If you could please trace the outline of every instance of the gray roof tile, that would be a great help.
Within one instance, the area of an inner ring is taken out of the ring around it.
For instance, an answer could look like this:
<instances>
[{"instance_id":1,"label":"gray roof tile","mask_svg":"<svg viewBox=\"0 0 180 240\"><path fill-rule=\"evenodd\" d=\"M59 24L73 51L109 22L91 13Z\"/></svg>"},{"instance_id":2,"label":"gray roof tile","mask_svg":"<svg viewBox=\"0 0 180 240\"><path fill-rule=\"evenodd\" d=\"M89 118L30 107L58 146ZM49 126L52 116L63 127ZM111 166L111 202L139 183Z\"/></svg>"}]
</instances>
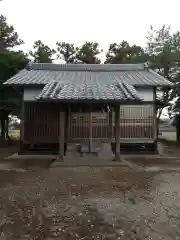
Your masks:
<instances>
[{"instance_id":1,"label":"gray roof tile","mask_svg":"<svg viewBox=\"0 0 180 240\"><path fill-rule=\"evenodd\" d=\"M145 68L144 64L59 64L34 64L28 68L21 71L17 74L4 83L7 84L11 84L22 85L33 84L35 85L40 84L44 85L52 81L55 81L65 83L73 83L78 85L86 83L87 84L96 84L97 80L100 85L110 84L111 82L116 80L125 82L128 84L135 86L159 86L172 85L168 80L159 75L155 72L149 69Z\"/></svg>"},{"instance_id":2,"label":"gray roof tile","mask_svg":"<svg viewBox=\"0 0 180 240\"><path fill-rule=\"evenodd\" d=\"M141 100L136 91L134 87L129 85L126 83L118 81L114 81L113 83L106 85L101 85L97 82L92 84L87 84L85 81L83 84L79 85L70 82L68 83L57 82L55 81L47 84L45 86L41 92L37 97L36 95L36 100L91 100L112 100L119 101L132 100L132 101L136 100L140 101Z\"/></svg>"},{"instance_id":3,"label":"gray roof tile","mask_svg":"<svg viewBox=\"0 0 180 240\"><path fill-rule=\"evenodd\" d=\"M126 71L143 70L146 68L146 64L142 63L138 64L59 64L41 63L34 63L29 65L28 64L28 69L31 70L38 70L57 71L85 71L96 72L96 71L100 72L119 71Z\"/></svg>"}]
</instances>

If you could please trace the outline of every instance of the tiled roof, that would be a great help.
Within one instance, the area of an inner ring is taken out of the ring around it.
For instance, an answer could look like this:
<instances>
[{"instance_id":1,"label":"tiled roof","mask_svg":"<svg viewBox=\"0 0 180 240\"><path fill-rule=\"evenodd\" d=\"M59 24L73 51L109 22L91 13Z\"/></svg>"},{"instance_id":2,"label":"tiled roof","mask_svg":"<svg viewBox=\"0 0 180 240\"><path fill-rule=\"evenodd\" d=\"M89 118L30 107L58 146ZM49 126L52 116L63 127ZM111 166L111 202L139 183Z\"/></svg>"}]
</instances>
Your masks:
<instances>
[{"instance_id":1,"label":"tiled roof","mask_svg":"<svg viewBox=\"0 0 180 240\"><path fill-rule=\"evenodd\" d=\"M101 72L101 71L105 72L114 71L127 71L140 70L144 70L146 66L147 65L142 63L140 64L58 64L40 63L34 63L27 66L29 67L26 67L30 70L38 70L57 71L90 71L92 72L96 71Z\"/></svg>"},{"instance_id":2,"label":"tiled roof","mask_svg":"<svg viewBox=\"0 0 180 240\"><path fill-rule=\"evenodd\" d=\"M58 82L54 81L47 84L36 98L36 100L90 100L107 100L124 101L128 100L132 101L136 100L140 101L142 100L138 95L134 87L127 84L127 83L115 81L112 83L108 85L101 85L97 82L94 84L83 84L79 85L72 83L66 83Z\"/></svg>"},{"instance_id":3,"label":"tiled roof","mask_svg":"<svg viewBox=\"0 0 180 240\"><path fill-rule=\"evenodd\" d=\"M167 80L155 72L151 70L146 68L145 64L59 64L33 64L27 68L21 71L17 74L4 83L7 84L11 84L22 85L33 84L35 85L40 84L44 85L52 81L55 81L64 83L85 84L94 84L98 81L99 85L106 85L110 83L115 80L122 81L128 84L135 86L160 86L171 85L171 83Z\"/></svg>"}]
</instances>

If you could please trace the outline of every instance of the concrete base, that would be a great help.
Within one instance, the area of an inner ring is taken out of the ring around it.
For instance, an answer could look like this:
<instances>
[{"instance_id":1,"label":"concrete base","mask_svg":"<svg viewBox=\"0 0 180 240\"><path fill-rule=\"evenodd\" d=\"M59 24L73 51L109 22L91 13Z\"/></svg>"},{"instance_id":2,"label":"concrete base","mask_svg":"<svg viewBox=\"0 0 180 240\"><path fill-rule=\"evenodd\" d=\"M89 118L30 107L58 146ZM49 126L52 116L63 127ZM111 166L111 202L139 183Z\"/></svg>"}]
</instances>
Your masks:
<instances>
[{"instance_id":1,"label":"concrete base","mask_svg":"<svg viewBox=\"0 0 180 240\"><path fill-rule=\"evenodd\" d=\"M153 153L153 155L149 155L143 154L144 155L140 154L142 155L124 155L124 157L127 161L128 160L143 159L141 160L146 159L155 159L153 160L158 159L167 159L172 160L170 159L175 160L180 160L180 157L173 156L169 156L158 154L154 155Z\"/></svg>"},{"instance_id":2,"label":"concrete base","mask_svg":"<svg viewBox=\"0 0 180 240\"><path fill-rule=\"evenodd\" d=\"M100 162L98 161L106 162L111 161L114 159L114 155L101 155L97 157L92 155L86 155L83 157L79 156L81 155L77 153L70 153L70 152L64 157L64 161L69 161L73 162L80 161L84 162L87 161ZM4 158L4 159L9 160L27 160L25 159L32 160L36 159L41 160L58 160L59 156L58 155L48 154L43 154L39 155L33 154L28 155L23 155L16 153L9 156ZM154 154L152 155L141 154L139 155L120 155L120 161L126 160L137 159L165 159L180 160L180 157L172 156L164 156L159 154L155 155Z\"/></svg>"},{"instance_id":3,"label":"concrete base","mask_svg":"<svg viewBox=\"0 0 180 240\"><path fill-rule=\"evenodd\" d=\"M127 165L127 162L123 160L119 161L111 161L113 160L106 161L102 159L99 158L98 160L89 159L86 157L83 159L79 159L81 158L74 160L76 161L71 160L71 161L65 158L64 161L59 161L57 160L52 163L51 167L76 167L80 166L95 167L105 167L123 166L129 166L129 162Z\"/></svg>"},{"instance_id":4,"label":"concrete base","mask_svg":"<svg viewBox=\"0 0 180 240\"><path fill-rule=\"evenodd\" d=\"M33 169L42 168L71 167L80 167L84 166L89 167L128 167L135 171L159 171L163 170L168 171L180 171L180 158L176 157L168 157L156 155L149 156L145 155L144 156L140 155L136 155L132 156L132 155L127 156L125 155L121 156L120 161L111 161L114 159L110 157L103 157L89 156L81 157L77 154L78 155L74 154L64 157L64 161L59 160L57 155L25 155L13 154L13 155L5 158L4 162L0 162L0 170L15 169L13 170L22 169ZM151 159L151 166L149 166L145 163ZM158 164L158 160L163 163L162 166Z\"/></svg>"},{"instance_id":5,"label":"concrete base","mask_svg":"<svg viewBox=\"0 0 180 240\"><path fill-rule=\"evenodd\" d=\"M12 155L5 158L7 160L36 160L34 159L43 160L55 160L57 157L57 155L23 155L16 153Z\"/></svg>"},{"instance_id":6,"label":"concrete base","mask_svg":"<svg viewBox=\"0 0 180 240\"><path fill-rule=\"evenodd\" d=\"M101 167L110 166L128 166L127 161L126 163L121 156L121 161L111 161L114 159L110 157L102 158L104 157L97 157L92 155L88 155L84 157L82 157L78 154L74 153L70 154L70 152L68 155L64 157L63 161L59 159L58 155L24 155L14 154L10 156L5 158L6 163L7 162L22 162L27 163L27 165L31 164L36 163L40 165L45 162L52 162L50 166L53 167L66 167L70 166L74 167L81 166L89 166L93 167L103 166Z\"/></svg>"}]
</instances>

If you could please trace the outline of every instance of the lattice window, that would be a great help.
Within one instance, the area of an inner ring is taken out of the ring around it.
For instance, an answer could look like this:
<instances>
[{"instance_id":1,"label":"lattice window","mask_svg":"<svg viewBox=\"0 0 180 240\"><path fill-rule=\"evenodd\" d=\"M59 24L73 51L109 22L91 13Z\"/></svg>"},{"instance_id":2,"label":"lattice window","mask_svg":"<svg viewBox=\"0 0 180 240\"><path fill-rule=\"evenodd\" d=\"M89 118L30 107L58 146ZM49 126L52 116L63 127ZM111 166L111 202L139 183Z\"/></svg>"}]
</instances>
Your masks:
<instances>
[{"instance_id":1,"label":"lattice window","mask_svg":"<svg viewBox=\"0 0 180 240\"><path fill-rule=\"evenodd\" d=\"M120 134L122 138L152 138L153 136L153 106L151 105L138 105L140 106L132 105L125 105L127 106L123 106L120 108L124 109L124 114L120 119L120 124L121 134Z\"/></svg>"},{"instance_id":2,"label":"lattice window","mask_svg":"<svg viewBox=\"0 0 180 240\"><path fill-rule=\"evenodd\" d=\"M133 105L131 105L120 107L124 110L124 114L122 115L121 116L121 122L138 123L152 123L153 119L153 106L151 105L145 105L137 106Z\"/></svg>"},{"instance_id":3,"label":"lattice window","mask_svg":"<svg viewBox=\"0 0 180 240\"><path fill-rule=\"evenodd\" d=\"M120 129L121 133L120 134L121 138L153 138L153 105L141 105L137 106L133 105L126 105L120 107ZM113 128L113 132L115 132L115 115L113 111L113 117L112 121L113 123L113 127L110 123L109 114L100 112L98 113L93 112L91 114L92 128L92 132L93 138L102 139L106 139L110 137L109 133L111 132L109 128ZM81 113L75 112L77 113L71 113L70 122L70 138L88 138L89 134L89 113Z\"/></svg>"},{"instance_id":4,"label":"lattice window","mask_svg":"<svg viewBox=\"0 0 180 240\"><path fill-rule=\"evenodd\" d=\"M125 111L123 107L120 107L120 117L124 117Z\"/></svg>"}]
</instances>

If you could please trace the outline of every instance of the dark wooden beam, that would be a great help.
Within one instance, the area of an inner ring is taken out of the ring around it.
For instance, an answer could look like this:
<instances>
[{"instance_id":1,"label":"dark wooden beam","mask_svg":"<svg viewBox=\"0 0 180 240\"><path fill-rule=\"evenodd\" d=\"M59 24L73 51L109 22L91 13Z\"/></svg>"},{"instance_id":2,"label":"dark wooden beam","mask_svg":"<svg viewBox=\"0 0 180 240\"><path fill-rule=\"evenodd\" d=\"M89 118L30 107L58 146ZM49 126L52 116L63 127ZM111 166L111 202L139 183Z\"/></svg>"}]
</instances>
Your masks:
<instances>
[{"instance_id":1,"label":"dark wooden beam","mask_svg":"<svg viewBox=\"0 0 180 240\"><path fill-rule=\"evenodd\" d=\"M113 135L113 113L112 109L110 109L109 116L109 139L112 143Z\"/></svg>"},{"instance_id":2,"label":"dark wooden beam","mask_svg":"<svg viewBox=\"0 0 180 240\"><path fill-rule=\"evenodd\" d=\"M64 109L61 108L59 114L59 156L60 160L62 160L63 162L64 158L64 151L65 135L65 114Z\"/></svg>"},{"instance_id":3,"label":"dark wooden beam","mask_svg":"<svg viewBox=\"0 0 180 240\"><path fill-rule=\"evenodd\" d=\"M24 95L22 92L21 97L21 104L20 117L21 121L20 126L20 152L23 152L24 140L24 128L25 112L25 108L24 99Z\"/></svg>"},{"instance_id":4,"label":"dark wooden beam","mask_svg":"<svg viewBox=\"0 0 180 240\"><path fill-rule=\"evenodd\" d=\"M91 113L92 110L90 106L87 108L89 109L88 114L89 112L89 117L88 121L89 125L89 151L91 154L92 150L92 111Z\"/></svg>"},{"instance_id":5,"label":"dark wooden beam","mask_svg":"<svg viewBox=\"0 0 180 240\"><path fill-rule=\"evenodd\" d=\"M154 141L156 144L156 149L157 147L157 143L159 131L158 126L157 112L156 107L156 88L154 88L153 91L153 101L154 99L153 104L153 124L152 122L153 126L153 137Z\"/></svg>"},{"instance_id":6,"label":"dark wooden beam","mask_svg":"<svg viewBox=\"0 0 180 240\"><path fill-rule=\"evenodd\" d=\"M118 161L120 160L120 106L118 103L115 107L115 146L116 144L115 151L115 160Z\"/></svg>"},{"instance_id":7,"label":"dark wooden beam","mask_svg":"<svg viewBox=\"0 0 180 240\"><path fill-rule=\"evenodd\" d=\"M68 123L69 119L68 121L69 116L68 111L68 105L66 105L65 110L65 142L67 142L68 138Z\"/></svg>"},{"instance_id":8,"label":"dark wooden beam","mask_svg":"<svg viewBox=\"0 0 180 240\"><path fill-rule=\"evenodd\" d=\"M68 113L68 121L67 125L68 123L67 128L67 141L69 136L70 136L71 126L71 107L68 103L68 111L67 109Z\"/></svg>"}]
</instances>

